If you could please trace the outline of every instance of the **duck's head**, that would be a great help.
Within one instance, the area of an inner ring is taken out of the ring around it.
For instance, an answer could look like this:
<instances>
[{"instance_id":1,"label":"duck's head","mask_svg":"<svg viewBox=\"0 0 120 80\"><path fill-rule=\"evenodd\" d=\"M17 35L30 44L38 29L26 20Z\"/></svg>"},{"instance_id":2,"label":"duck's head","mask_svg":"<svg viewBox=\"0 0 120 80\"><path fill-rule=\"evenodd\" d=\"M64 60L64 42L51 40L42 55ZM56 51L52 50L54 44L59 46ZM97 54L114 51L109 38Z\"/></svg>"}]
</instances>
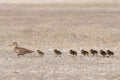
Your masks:
<instances>
[{"instance_id":1,"label":"duck's head","mask_svg":"<svg viewBox=\"0 0 120 80\"><path fill-rule=\"evenodd\" d=\"M35 51L39 53L41 51L39 50Z\"/></svg>"},{"instance_id":2,"label":"duck's head","mask_svg":"<svg viewBox=\"0 0 120 80\"><path fill-rule=\"evenodd\" d=\"M17 42L13 42L10 46L18 47L18 43Z\"/></svg>"}]
</instances>

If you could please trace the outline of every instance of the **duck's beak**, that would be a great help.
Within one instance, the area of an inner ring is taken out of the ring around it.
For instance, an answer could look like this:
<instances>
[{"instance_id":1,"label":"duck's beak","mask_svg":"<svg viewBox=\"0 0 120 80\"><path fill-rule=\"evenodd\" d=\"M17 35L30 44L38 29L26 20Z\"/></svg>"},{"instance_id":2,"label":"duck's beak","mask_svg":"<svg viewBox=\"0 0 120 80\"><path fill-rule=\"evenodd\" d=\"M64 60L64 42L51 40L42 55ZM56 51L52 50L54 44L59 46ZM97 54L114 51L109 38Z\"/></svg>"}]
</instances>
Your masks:
<instances>
[{"instance_id":1,"label":"duck's beak","mask_svg":"<svg viewBox=\"0 0 120 80\"><path fill-rule=\"evenodd\" d=\"M12 44L11 44L7 46L12 46Z\"/></svg>"}]
</instances>

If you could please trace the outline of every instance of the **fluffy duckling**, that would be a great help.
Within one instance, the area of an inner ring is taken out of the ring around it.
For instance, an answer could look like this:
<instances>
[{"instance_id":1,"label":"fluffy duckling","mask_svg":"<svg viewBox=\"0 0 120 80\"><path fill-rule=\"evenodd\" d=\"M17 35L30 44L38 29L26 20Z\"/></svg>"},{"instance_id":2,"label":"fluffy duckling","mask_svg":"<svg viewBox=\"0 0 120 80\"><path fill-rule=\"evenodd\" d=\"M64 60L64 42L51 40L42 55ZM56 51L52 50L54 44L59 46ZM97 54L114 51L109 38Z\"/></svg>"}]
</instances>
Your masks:
<instances>
[{"instance_id":1,"label":"fluffy duckling","mask_svg":"<svg viewBox=\"0 0 120 80\"><path fill-rule=\"evenodd\" d=\"M98 51L96 50L90 49L90 53L94 55L93 56L97 55L98 53Z\"/></svg>"},{"instance_id":2,"label":"fluffy duckling","mask_svg":"<svg viewBox=\"0 0 120 80\"><path fill-rule=\"evenodd\" d=\"M44 56L44 53L42 51L38 50L37 49L37 53L38 53L40 57Z\"/></svg>"},{"instance_id":3,"label":"fluffy duckling","mask_svg":"<svg viewBox=\"0 0 120 80\"><path fill-rule=\"evenodd\" d=\"M109 50L107 50L108 57L115 55L114 54L114 52Z\"/></svg>"},{"instance_id":4,"label":"fluffy duckling","mask_svg":"<svg viewBox=\"0 0 120 80\"><path fill-rule=\"evenodd\" d=\"M71 55L76 56L77 56L77 52L71 49L70 51L69 51Z\"/></svg>"},{"instance_id":5,"label":"fluffy duckling","mask_svg":"<svg viewBox=\"0 0 120 80\"><path fill-rule=\"evenodd\" d=\"M61 57L62 52L56 49L54 49L54 52L56 55Z\"/></svg>"},{"instance_id":6,"label":"fluffy duckling","mask_svg":"<svg viewBox=\"0 0 120 80\"><path fill-rule=\"evenodd\" d=\"M89 52L85 51L86 50L81 50L81 53L85 56L89 56Z\"/></svg>"},{"instance_id":7,"label":"fluffy duckling","mask_svg":"<svg viewBox=\"0 0 120 80\"><path fill-rule=\"evenodd\" d=\"M100 53L104 58L107 54L105 51L101 50L100 49Z\"/></svg>"}]
</instances>

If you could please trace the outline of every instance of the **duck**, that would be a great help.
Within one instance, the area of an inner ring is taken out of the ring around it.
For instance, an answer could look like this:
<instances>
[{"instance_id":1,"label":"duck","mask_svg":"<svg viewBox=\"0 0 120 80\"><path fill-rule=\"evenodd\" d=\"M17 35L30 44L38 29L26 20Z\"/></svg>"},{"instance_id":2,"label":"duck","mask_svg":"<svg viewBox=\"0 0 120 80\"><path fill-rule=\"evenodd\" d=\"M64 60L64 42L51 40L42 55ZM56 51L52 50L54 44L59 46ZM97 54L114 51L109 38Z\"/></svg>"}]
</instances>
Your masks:
<instances>
[{"instance_id":1,"label":"duck","mask_svg":"<svg viewBox=\"0 0 120 80\"><path fill-rule=\"evenodd\" d=\"M10 46L14 46L14 52L16 52L18 56L28 54L35 52L31 50L25 48L19 47L17 42L13 42Z\"/></svg>"}]
</instances>

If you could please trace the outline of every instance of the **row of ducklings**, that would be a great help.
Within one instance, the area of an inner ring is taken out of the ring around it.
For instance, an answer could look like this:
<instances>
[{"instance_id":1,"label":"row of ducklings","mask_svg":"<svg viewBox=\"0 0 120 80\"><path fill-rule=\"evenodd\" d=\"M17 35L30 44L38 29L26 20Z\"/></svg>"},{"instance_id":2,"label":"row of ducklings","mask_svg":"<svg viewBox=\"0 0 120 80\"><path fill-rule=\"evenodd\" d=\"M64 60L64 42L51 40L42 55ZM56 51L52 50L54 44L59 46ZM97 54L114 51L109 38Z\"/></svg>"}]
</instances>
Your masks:
<instances>
[{"instance_id":1,"label":"row of ducklings","mask_svg":"<svg viewBox=\"0 0 120 80\"><path fill-rule=\"evenodd\" d=\"M93 56L98 56L98 51L93 49L89 49L91 50L88 52L88 51L82 49L81 52L82 55L85 56L89 56L89 52L90 52ZM109 57L114 55L114 52L110 50L104 51L105 50L100 50L99 53L104 57ZM60 51L56 49L54 49L54 54L55 52L56 56L60 56L60 58L63 53ZM77 56L78 53L74 50L70 49L72 50L69 50L69 53L73 56ZM44 56L44 53L42 51L38 50L37 49L37 53L41 56Z\"/></svg>"}]
</instances>

